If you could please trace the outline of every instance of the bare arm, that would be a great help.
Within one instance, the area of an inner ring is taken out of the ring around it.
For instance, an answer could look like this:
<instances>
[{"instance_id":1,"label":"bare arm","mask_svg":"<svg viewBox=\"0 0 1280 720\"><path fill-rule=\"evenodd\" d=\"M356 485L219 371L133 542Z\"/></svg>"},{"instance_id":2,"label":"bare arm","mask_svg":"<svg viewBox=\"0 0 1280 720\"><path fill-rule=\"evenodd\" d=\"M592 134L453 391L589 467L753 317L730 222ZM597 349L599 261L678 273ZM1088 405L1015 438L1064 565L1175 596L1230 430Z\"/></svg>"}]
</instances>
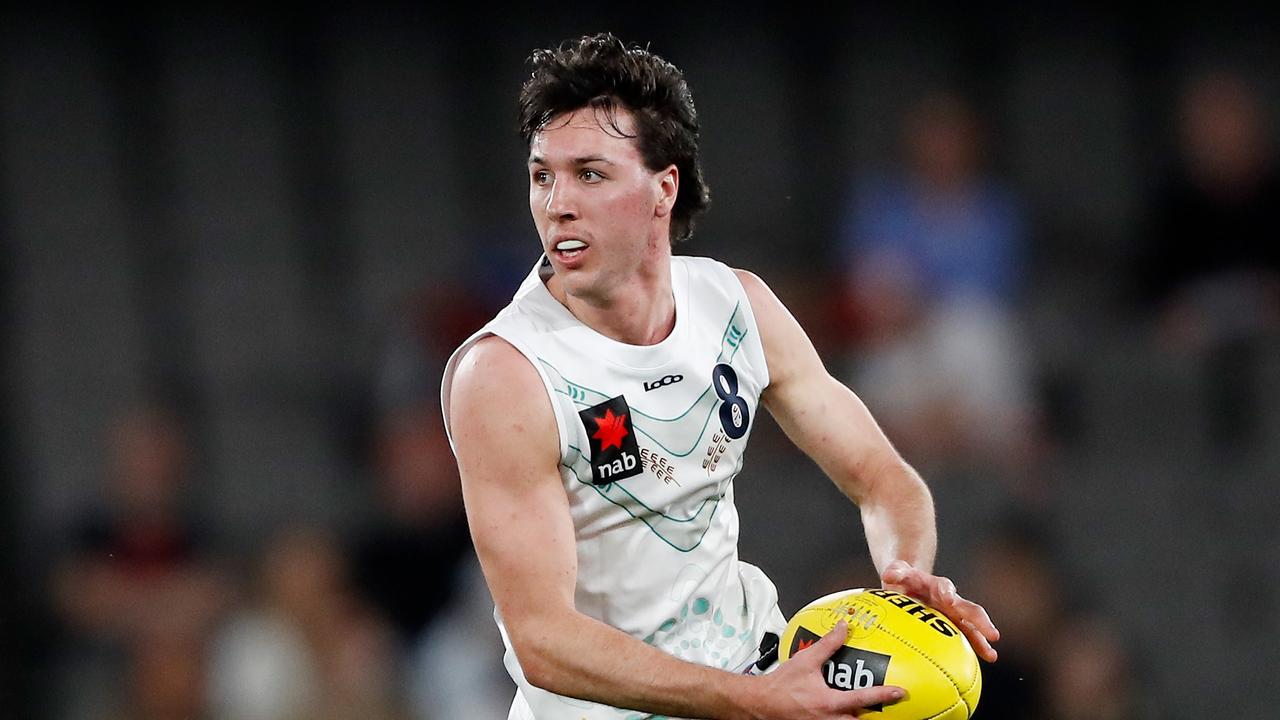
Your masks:
<instances>
[{"instance_id":1,"label":"bare arm","mask_svg":"<svg viewBox=\"0 0 1280 720\"><path fill-rule=\"evenodd\" d=\"M739 270L739 275L746 289L762 335L771 380L762 401L790 439L815 462L860 509L872 558L882 572L892 560L903 560L922 570L931 570L937 545L932 498L924 482L893 448L858 396L828 373L807 335L769 288L755 275Z\"/></svg>"},{"instance_id":2,"label":"bare arm","mask_svg":"<svg viewBox=\"0 0 1280 720\"><path fill-rule=\"evenodd\" d=\"M558 442L552 408L535 370L521 354L500 338L480 340L460 362L453 383L449 413L472 536L487 581L525 675L532 684L555 693L616 706L672 716L710 718L847 718L853 708L896 699L896 688L868 688L864 696L827 689L817 668L839 644L839 638L788 670L763 677L747 677L683 661L575 610L574 601L577 568L574 529L559 472Z\"/></svg>"},{"instance_id":3,"label":"bare arm","mask_svg":"<svg viewBox=\"0 0 1280 720\"><path fill-rule=\"evenodd\" d=\"M996 658L990 642L998 639L998 632L981 607L958 596L950 580L931 575L937 544L933 501L925 483L895 450L858 396L828 373L806 333L762 280L749 272L737 271L751 302L762 338L771 381L761 399L790 439L816 463L850 499L859 506L871 556L886 583L897 586L943 610L963 627L975 648L988 661Z\"/></svg>"}]
</instances>

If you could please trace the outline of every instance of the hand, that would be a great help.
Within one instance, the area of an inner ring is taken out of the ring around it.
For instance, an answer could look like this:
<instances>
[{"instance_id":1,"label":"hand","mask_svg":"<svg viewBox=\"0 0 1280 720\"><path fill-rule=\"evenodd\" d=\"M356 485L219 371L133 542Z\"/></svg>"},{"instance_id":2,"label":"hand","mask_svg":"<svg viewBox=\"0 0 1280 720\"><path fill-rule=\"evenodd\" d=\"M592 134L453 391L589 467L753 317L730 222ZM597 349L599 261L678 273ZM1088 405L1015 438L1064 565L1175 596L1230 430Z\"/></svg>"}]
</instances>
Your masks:
<instances>
[{"instance_id":1,"label":"hand","mask_svg":"<svg viewBox=\"0 0 1280 720\"><path fill-rule=\"evenodd\" d=\"M749 703L750 717L759 720L846 720L860 715L860 710L869 706L896 702L905 696L905 690L895 686L878 686L857 690L838 690L828 687L823 679L822 666L841 647L848 635L848 624L842 621L812 646L798 652L771 673L760 677L756 698Z\"/></svg>"},{"instance_id":2,"label":"hand","mask_svg":"<svg viewBox=\"0 0 1280 720\"><path fill-rule=\"evenodd\" d=\"M954 583L948 578L936 576L918 569L903 560L895 560L887 565L881 576L886 588L898 591L922 601L942 612L957 624L980 658L993 663L998 655L992 644L999 640L1000 634L983 607L960 596L956 591Z\"/></svg>"}]
</instances>

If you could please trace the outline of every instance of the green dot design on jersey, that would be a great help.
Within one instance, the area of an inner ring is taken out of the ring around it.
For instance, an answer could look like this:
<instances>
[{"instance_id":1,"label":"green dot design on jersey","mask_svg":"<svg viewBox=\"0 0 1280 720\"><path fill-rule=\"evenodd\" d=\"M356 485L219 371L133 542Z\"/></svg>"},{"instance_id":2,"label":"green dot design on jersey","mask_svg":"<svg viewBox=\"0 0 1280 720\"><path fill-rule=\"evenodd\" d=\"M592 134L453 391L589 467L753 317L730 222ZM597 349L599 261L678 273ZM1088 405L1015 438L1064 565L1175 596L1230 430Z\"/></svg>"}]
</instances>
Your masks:
<instances>
[{"instance_id":1,"label":"green dot design on jersey","mask_svg":"<svg viewBox=\"0 0 1280 720\"><path fill-rule=\"evenodd\" d=\"M751 644L753 640L750 628L746 627L746 607L741 608L737 621L743 626L732 624L721 608L713 608L709 600L703 596L692 599L682 607L679 618L669 618L659 625L658 630L643 639L647 643L661 648L678 658L698 661L727 670L731 660L743 646Z\"/></svg>"}]
</instances>

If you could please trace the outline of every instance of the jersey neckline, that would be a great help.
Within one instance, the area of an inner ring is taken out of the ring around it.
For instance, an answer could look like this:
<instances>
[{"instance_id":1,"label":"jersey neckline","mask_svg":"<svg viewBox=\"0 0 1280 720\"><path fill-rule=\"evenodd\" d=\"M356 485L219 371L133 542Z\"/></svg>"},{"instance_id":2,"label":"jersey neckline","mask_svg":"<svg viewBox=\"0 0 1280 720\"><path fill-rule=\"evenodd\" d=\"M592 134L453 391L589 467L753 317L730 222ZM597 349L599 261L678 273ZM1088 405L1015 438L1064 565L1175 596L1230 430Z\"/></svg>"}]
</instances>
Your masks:
<instances>
[{"instance_id":1,"label":"jersey neckline","mask_svg":"<svg viewBox=\"0 0 1280 720\"><path fill-rule=\"evenodd\" d=\"M590 343L603 345L608 351L601 354L604 360L639 370L658 369L677 359L689 320L688 270L684 263L676 261L677 255L670 258L670 273L675 312L675 322L671 331L663 340L651 345L635 345L621 342L599 332L582 321L550 293L543 278L551 276L549 271L544 274L544 268L551 267L544 253L535 265L529 279L533 285L531 291L544 306L559 319L571 323L576 330L587 337Z\"/></svg>"}]
</instances>

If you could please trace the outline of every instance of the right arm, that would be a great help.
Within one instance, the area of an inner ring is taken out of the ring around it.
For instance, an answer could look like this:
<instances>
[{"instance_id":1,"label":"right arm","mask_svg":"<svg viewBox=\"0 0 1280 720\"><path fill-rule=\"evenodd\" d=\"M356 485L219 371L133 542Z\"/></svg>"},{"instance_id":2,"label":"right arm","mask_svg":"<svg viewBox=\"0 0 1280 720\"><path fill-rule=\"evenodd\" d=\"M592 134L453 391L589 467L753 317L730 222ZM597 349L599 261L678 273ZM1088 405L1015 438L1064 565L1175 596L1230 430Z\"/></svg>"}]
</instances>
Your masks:
<instances>
[{"instance_id":1,"label":"right arm","mask_svg":"<svg viewBox=\"0 0 1280 720\"><path fill-rule=\"evenodd\" d=\"M558 435L550 401L532 364L511 345L495 336L480 340L458 363L452 386L449 414L469 524L479 561L527 681L550 692L619 707L678 717L764 719L849 717L855 708L896 700L896 687L846 692L827 689L817 669L844 639L837 630L769 675L754 678L686 662L577 611L574 604L577 564L574 527L559 471Z\"/></svg>"}]
</instances>

